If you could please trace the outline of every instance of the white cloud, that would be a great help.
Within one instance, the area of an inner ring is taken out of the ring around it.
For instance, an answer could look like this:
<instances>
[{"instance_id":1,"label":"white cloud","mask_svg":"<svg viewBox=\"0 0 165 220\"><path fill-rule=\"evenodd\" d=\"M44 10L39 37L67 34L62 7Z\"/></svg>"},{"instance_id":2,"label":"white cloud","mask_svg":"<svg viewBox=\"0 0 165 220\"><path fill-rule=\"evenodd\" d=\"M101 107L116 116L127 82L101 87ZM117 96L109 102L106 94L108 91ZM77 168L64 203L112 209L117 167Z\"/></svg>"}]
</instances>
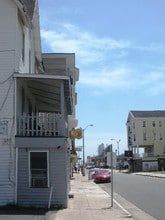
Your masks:
<instances>
[{"instance_id":1,"label":"white cloud","mask_svg":"<svg viewBox=\"0 0 165 220\"><path fill-rule=\"evenodd\" d=\"M162 93L165 93L165 76L164 72L155 72L151 73L148 77L148 81L146 78L145 83L148 87L148 89L147 90L150 95L155 96L156 96Z\"/></svg>"},{"instance_id":2,"label":"white cloud","mask_svg":"<svg viewBox=\"0 0 165 220\"><path fill-rule=\"evenodd\" d=\"M80 77L80 84L84 84L96 87L104 88L112 88L124 86L128 86L130 82L129 81L131 77L131 72L129 69L125 68L119 68L113 69L112 70L104 69L100 71L99 70L96 72L87 72L81 76Z\"/></svg>"},{"instance_id":3,"label":"white cloud","mask_svg":"<svg viewBox=\"0 0 165 220\"><path fill-rule=\"evenodd\" d=\"M73 25L69 24L59 24L55 26L55 30L48 30L48 31L43 29L41 30L41 34L42 40L46 42L50 47L52 51L61 52L75 52L77 57L79 57L80 62L84 64L91 63L95 63L100 61L104 58L105 54L109 52L110 50L123 49L128 47L130 42L126 41L119 41L109 38L99 38L90 33L86 31L83 31L77 27Z\"/></svg>"},{"instance_id":4,"label":"white cloud","mask_svg":"<svg viewBox=\"0 0 165 220\"><path fill-rule=\"evenodd\" d=\"M163 52L163 54L165 50L165 46L159 43L160 44L156 43L152 43L150 44L146 46L147 45L143 46L134 46L133 48L137 50L148 52Z\"/></svg>"},{"instance_id":5,"label":"white cloud","mask_svg":"<svg viewBox=\"0 0 165 220\"><path fill-rule=\"evenodd\" d=\"M80 59L85 59L85 61L89 60L89 62L96 62L97 57L104 57L108 52L111 57L116 49L119 57L123 57L126 53L126 49L133 49L138 51L151 52L156 52L154 51L160 52L165 51L165 47L159 44L153 43L146 45L140 45L133 43L128 40L116 40L110 37L98 37L91 33L87 31L83 30L76 26L68 23L52 23L52 30L46 30L46 28L41 30L41 34L42 40L46 42L50 47L52 51L61 52L75 52ZM50 23L49 26L50 28Z\"/></svg>"},{"instance_id":6,"label":"white cloud","mask_svg":"<svg viewBox=\"0 0 165 220\"><path fill-rule=\"evenodd\" d=\"M76 53L76 64L80 69L80 77L79 86L89 86L104 91L108 89L123 89L127 90L131 88L132 89L140 91L142 88L146 93L150 93L150 95L155 95L165 90L162 81L165 77L164 76L164 72L165 68L163 67L153 71L154 67L149 65L145 62L145 67L139 65L136 61L136 55L132 62L131 57L132 59L133 54L131 49L139 51L147 52L151 52L152 56L154 51L158 51L162 52L162 48L161 45L153 44L146 46L139 46L134 44L127 40L116 40L109 37L98 37L91 33L87 31L81 30L80 28L68 23L62 24L56 23L52 25L51 30L42 29L41 32L42 41L46 43L53 52ZM100 91L97 91L96 95L100 94ZM129 53L129 60L126 58ZM134 62L132 66L130 63Z\"/></svg>"}]
</instances>

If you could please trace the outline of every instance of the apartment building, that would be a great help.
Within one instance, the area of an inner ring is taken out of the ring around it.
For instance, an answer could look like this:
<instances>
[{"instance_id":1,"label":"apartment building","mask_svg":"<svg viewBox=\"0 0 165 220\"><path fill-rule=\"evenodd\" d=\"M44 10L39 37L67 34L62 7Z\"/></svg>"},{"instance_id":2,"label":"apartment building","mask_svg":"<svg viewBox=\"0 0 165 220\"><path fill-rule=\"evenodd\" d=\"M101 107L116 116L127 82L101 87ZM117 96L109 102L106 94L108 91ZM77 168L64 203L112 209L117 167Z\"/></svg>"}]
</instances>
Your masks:
<instances>
[{"instance_id":1,"label":"apartment building","mask_svg":"<svg viewBox=\"0 0 165 220\"><path fill-rule=\"evenodd\" d=\"M165 111L130 111L128 115L127 124L126 122L127 128L128 149L133 151L133 158L135 159L140 157L140 152L142 148L144 152L141 163L142 163L142 170L164 170L165 168Z\"/></svg>"},{"instance_id":2,"label":"apartment building","mask_svg":"<svg viewBox=\"0 0 165 220\"><path fill-rule=\"evenodd\" d=\"M77 102L77 95L75 91L76 83L79 77L79 71L75 65L75 54L69 53L65 54L52 53L54 54L42 54L41 47L38 2L37 0L28 1L26 0L1 0L0 5L0 25L1 29L0 40L0 206L8 204L16 204L24 206L47 207L56 206L68 207L68 196L70 189L70 161L71 151L74 146L74 142L69 139L69 130L77 126L77 121L75 117L75 106Z\"/></svg>"}]
</instances>

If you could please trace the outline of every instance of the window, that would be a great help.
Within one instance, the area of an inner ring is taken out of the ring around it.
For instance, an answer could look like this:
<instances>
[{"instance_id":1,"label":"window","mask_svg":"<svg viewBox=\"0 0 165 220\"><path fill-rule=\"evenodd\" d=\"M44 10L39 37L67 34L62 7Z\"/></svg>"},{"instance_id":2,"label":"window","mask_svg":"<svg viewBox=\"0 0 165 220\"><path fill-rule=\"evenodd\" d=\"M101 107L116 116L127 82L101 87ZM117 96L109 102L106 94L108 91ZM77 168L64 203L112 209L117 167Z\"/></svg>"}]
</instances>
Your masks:
<instances>
[{"instance_id":1,"label":"window","mask_svg":"<svg viewBox=\"0 0 165 220\"><path fill-rule=\"evenodd\" d=\"M25 59L25 35L23 31L22 32L22 59L23 63Z\"/></svg>"},{"instance_id":2,"label":"window","mask_svg":"<svg viewBox=\"0 0 165 220\"><path fill-rule=\"evenodd\" d=\"M31 73L31 50L29 48L29 73Z\"/></svg>"},{"instance_id":3,"label":"window","mask_svg":"<svg viewBox=\"0 0 165 220\"><path fill-rule=\"evenodd\" d=\"M31 151L30 154L30 186L33 188L43 188L48 187L48 152L37 152Z\"/></svg>"},{"instance_id":4,"label":"window","mask_svg":"<svg viewBox=\"0 0 165 220\"><path fill-rule=\"evenodd\" d=\"M135 122L133 122L133 128L135 128Z\"/></svg>"},{"instance_id":5,"label":"window","mask_svg":"<svg viewBox=\"0 0 165 220\"><path fill-rule=\"evenodd\" d=\"M154 131L153 136L154 134L154 140L156 140L156 133Z\"/></svg>"},{"instance_id":6,"label":"window","mask_svg":"<svg viewBox=\"0 0 165 220\"><path fill-rule=\"evenodd\" d=\"M162 127L162 123L163 122L159 121L159 127Z\"/></svg>"},{"instance_id":7,"label":"window","mask_svg":"<svg viewBox=\"0 0 165 220\"><path fill-rule=\"evenodd\" d=\"M165 144L163 147L163 152L165 155Z\"/></svg>"},{"instance_id":8,"label":"window","mask_svg":"<svg viewBox=\"0 0 165 220\"><path fill-rule=\"evenodd\" d=\"M19 24L19 29L21 38L20 41L21 50L23 51L21 51L22 55L22 60L24 63L25 55L25 39L24 26L25 26L21 13L18 12Z\"/></svg>"},{"instance_id":9,"label":"window","mask_svg":"<svg viewBox=\"0 0 165 220\"><path fill-rule=\"evenodd\" d=\"M143 133L143 140L147 140L147 138L146 133Z\"/></svg>"},{"instance_id":10,"label":"window","mask_svg":"<svg viewBox=\"0 0 165 220\"><path fill-rule=\"evenodd\" d=\"M134 137L133 135L134 139L134 141L136 141L136 137L134 133Z\"/></svg>"},{"instance_id":11,"label":"window","mask_svg":"<svg viewBox=\"0 0 165 220\"><path fill-rule=\"evenodd\" d=\"M146 127L146 121L143 121L143 127Z\"/></svg>"},{"instance_id":12,"label":"window","mask_svg":"<svg viewBox=\"0 0 165 220\"><path fill-rule=\"evenodd\" d=\"M156 125L154 120L152 123L153 127L157 126Z\"/></svg>"}]
</instances>

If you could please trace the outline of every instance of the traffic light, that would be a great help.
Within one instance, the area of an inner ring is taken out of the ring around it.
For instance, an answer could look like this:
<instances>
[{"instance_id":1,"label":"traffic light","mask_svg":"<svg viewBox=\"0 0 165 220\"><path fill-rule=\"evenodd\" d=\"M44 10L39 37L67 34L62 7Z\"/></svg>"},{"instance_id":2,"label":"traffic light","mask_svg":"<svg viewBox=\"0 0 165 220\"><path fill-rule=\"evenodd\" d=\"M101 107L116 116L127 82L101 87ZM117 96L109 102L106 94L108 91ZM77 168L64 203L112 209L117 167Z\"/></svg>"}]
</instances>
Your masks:
<instances>
[{"instance_id":1,"label":"traffic light","mask_svg":"<svg viewBox=\"0 0 165 220\"><path fill-rule=\"evenodd\" d=\"M127 152L126 150L124 156L127 157L132 157L133 156L133 152L131 150L127 150Z\"/></svg>"}]
</instances>

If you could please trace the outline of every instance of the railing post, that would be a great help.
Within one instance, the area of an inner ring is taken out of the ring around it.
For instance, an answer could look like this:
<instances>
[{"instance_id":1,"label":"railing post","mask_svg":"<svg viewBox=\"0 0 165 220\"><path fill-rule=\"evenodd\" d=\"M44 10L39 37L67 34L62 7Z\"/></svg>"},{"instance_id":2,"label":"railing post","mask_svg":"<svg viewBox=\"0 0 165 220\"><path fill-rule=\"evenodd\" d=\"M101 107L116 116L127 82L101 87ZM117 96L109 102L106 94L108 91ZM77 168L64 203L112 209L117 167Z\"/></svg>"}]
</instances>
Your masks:
<instances>
[{"instance_id":1,"label":"railing post","mask_svg":"<svg viewBox=\"0 0 165 220\"><path fill-rule=\"evenodd\" d=\"M18 118L17 122L18 120L17 127L18 125L17 129L17 133L20 137L21 136L21 132L22 126L21 121L22 123L22 117L18 117Z\"/></svg>"},{"instance_id":2,"label":"railing post","mask_svg":"<svg viewBox=\"0 0 165 220\"><path fill-rule=\"evenodd\" d=\"M33 137L34 135L34 123L35 125L34 120L34 113L32 111L32 115L30 116L30 120L31 124L30 122L31 126L31 131Z\"/></svg>"},{"instance_id":3,"label":"railing post","mask_svg":"<svg viewBox=\"0 0 165 220\"><path fill-rule=\"evenodd\" d=\"M26 123L26 132L27 136L30 136L30 126L29 115L24 116L26 117L26 121L25 119Z\"/></svg>"},{"instance_id":4,"label":"railing post","mask_svg":"<svg viewBox=\"0 0 165 220\"><path fill-rule=\"evenodd\" d=\"M53 130L53 136L57 135L56 134L56 118L54 117L56 117L55 113L52 114L53 120L53 128L52 126Z\"/></svg>"},{"instance_id":5,"label":"railing post","mask_svg":"<svg viewBox=\"0 0 165 220\"><path fill-rule=\"evenodd\" d=\"M23 113L22 120L22 135L25 136L26 132L26 113Z\"/></svg>"},{"instance_id":6,"label":"railing post","mask_svg":"<svg viewBox=\"0 0 165 220\"><path fill-rule=\"evenodd\" d=\"M39 124L38 121L39 123L38 113L36 113L36 136L40 135L39 134Z\"/></svg>"}]
</instances>

